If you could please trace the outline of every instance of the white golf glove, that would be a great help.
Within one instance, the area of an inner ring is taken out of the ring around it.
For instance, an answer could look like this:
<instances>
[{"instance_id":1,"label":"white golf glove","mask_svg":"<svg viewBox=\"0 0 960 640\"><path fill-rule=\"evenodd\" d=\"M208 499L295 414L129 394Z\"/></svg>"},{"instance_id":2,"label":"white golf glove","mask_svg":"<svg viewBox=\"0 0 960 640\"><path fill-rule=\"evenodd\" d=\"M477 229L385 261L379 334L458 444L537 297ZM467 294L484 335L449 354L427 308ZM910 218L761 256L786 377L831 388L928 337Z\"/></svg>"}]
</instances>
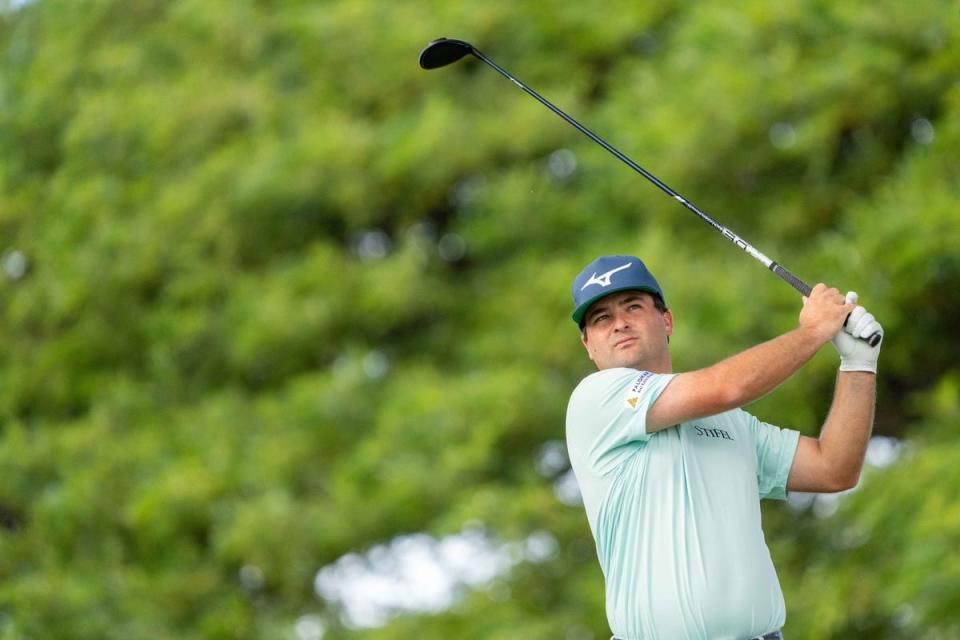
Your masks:
<instances>
[{"instance_id":1,"label":"white golf glove","mask_svg":"<svg viewBox=\"0 0 960 640\"><path fill-rule=\"evenodd\" d=\"M878 358L882 341L872 348L865 339L878 332L883 333L883 329L872 314L863 307L858 305L851 313L844 327L837 333L832 342L840 354L841 360L840 371L864 371L876 373ZM847 292L846 297L846 303L856 303L858 299L857 292Z\"/></svg>"}]
</instances>

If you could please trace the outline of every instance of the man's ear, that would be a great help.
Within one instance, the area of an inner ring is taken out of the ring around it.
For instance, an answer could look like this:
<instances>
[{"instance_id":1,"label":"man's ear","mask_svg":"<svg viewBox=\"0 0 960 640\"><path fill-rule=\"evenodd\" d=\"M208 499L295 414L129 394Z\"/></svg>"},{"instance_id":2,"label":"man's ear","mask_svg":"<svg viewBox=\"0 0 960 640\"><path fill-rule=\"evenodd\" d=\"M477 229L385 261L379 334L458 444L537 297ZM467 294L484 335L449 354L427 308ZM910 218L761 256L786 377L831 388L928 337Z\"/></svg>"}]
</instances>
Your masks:
<instances>
[{"instance_id":1,"label":"man's ear","mask_svg":"<svg viewBox=\"0 0 960 640\"><path fill-rule=\"evenodd\" d=\"M587 352L590 359L593 360L593 358L588 342L587 334L585 330L581 332L581 342Z\"/></svg>"},{"instance_id":2,"label":"man's ear","mask_svg":"<svg viewBox=\"0 0 960 640\"><path fill-rule=\"evenodd\" d=\"M672 335L674 329L674 325L672 313L669 309L664 311L662 315L663 321L664 321L665 331L668 338Z\"/></svg>"}]
</instances>

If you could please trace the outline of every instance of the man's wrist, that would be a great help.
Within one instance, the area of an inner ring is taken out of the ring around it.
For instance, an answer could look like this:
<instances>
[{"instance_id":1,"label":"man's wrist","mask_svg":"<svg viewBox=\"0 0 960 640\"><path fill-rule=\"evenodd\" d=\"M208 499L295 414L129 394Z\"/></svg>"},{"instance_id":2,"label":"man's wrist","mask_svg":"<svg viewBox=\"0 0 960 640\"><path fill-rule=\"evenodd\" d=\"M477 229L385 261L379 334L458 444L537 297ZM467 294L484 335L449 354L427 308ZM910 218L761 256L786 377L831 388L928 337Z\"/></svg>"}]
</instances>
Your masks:
<instances>
[{"instance_id":1,"label":"man's wrist","mask_svg":"<svg viewBox=\"0 0 960 640\"><path fill-rule=\"evenodd\" d=\"M807 340L816 345L816 349L818 349L831 340L834 334L830 333L825 333L816 326L812 325L805 325L801 324L797 329L805 338Z\"/></svg>"},{"instance_id":2,"label":"man's wrist","mask_svg":"<svg viewBox=\"0 0 960 640\"><path fill-rule=\"evenodd\" d=\"M863 372L875 374L877 373L877 362L866 360L841 357L841 361L839 369L842 372Z\"/></svg>"}]
</instances>

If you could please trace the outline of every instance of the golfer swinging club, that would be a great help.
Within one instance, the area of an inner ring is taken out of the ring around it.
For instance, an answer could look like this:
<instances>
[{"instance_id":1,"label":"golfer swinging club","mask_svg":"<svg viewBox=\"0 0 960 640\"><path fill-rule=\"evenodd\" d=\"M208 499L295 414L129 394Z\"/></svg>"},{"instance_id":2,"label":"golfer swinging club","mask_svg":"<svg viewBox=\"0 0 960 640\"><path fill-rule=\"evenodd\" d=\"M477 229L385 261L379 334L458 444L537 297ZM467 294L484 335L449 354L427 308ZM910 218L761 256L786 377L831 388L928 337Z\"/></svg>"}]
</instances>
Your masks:
<instances>
[{"instance_id":1,"label":"golfer swinging club","mask_svg":"<svg viewBox=\"0 0 960 640\"><path fill-rule=\"evenodd\" d=\"M675 320L653 275L636 256L606 256L589 264L573 282L574 320L581 327L581 341L599 371L586 377L571 395L566 420L567 445L605 578L607 618L616 640L719 640L780 639L786 616L784 599L761 528L760 498L785 499L787 491L834 492L854 487L858 481L873 421L879 343L873 347L861 339L883 330L870 313L856 303L858 296L817 284L803 301L797 328L706 368L674 374L668 346ZM824 345L831 340L841 356L831 409L818 439L767 424L739 408L772 391L807 362Z\"/></svg>"}]
</instances>

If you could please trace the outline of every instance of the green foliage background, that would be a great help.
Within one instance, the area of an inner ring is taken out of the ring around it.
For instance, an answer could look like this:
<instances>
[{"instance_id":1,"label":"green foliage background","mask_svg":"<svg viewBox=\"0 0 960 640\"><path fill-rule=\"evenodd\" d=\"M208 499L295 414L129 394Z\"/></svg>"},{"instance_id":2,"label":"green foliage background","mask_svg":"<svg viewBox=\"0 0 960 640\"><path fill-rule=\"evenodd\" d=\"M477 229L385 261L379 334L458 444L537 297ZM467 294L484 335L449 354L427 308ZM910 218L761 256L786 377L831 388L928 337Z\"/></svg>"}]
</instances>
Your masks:
<instances>
[{"instance_id":1,"label":"green foliage background","mask_svg":"<svg viewBox=\"0 0 960 640\"><path fill-rule=\"evenodd\" d=\"M300 615L322 615L330 638L606 638L602 583L582 509L561 504L534 464L542 445L562 438L567 394L591 370L569 317L569 283L582 265L601 253L635 252L658 274L678 323L673 362L679 370L701 367L794 326L798 296L697 220L496 74L473 61L426 74L415 63L421 47L438 35L465 38L797 274L857 291L888 330L881 361L878 433L905 439L909 453L889 468L870 472L830 519L765 504L764 526L787 598L789 638L960 638L960 449L955 436L960 413L960 12L947 0L677 2L473 2L37 0L0 6L0 449L0 638L289 638ZM344 555L413 531L445 536L478 521L494 539L511 540L548 530L559 543L552 560L515 567L506 603L480 588L441 616L402 616L380 629L350 630L312 590L315 571ZM750 409L766 420L815 434L829 403L836 357L825 349L802 373ZM576 171L562 178L548 170L550 155L561 148L575 153ZM263 570L263 585L245 588L237 574L247 564Z\"/></svg>"}]
</instances>

